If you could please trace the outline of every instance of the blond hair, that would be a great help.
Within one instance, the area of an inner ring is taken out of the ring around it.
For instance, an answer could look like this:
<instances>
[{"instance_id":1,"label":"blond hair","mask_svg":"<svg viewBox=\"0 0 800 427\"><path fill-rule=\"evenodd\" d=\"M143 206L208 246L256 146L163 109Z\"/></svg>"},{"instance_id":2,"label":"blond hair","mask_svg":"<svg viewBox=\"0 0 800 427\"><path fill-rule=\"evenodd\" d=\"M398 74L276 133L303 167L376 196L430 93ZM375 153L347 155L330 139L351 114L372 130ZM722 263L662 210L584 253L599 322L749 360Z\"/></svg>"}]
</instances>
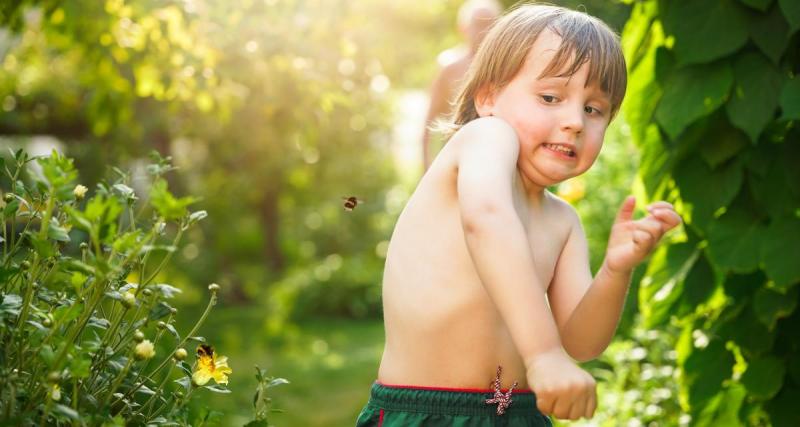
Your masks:
<instances>
[{"instance_id":1,"label":"blond hair","mask_svg":"<svg viewBox=\"0 0 800 427\"><path fill-rule=\"evenodd\" d=\"M438 128L447 140L463 125L479 117L475 104L475 98L479 90L498 91L513 79L522 67L529 51L541 32L547 29L558 35L563 41L551 61L539 77L568 77L574 75L584 63L590 64L586 85L599 83L601 89L610 97L612 118L616 114L624 97L627 83L626 67L618 36L602 21L584 13L555 6L539 4L523 4L513 9L495 23L481 44L470 66L455 102L452 119L449 123L440 124Z\"/></svg>"}]
</instances>

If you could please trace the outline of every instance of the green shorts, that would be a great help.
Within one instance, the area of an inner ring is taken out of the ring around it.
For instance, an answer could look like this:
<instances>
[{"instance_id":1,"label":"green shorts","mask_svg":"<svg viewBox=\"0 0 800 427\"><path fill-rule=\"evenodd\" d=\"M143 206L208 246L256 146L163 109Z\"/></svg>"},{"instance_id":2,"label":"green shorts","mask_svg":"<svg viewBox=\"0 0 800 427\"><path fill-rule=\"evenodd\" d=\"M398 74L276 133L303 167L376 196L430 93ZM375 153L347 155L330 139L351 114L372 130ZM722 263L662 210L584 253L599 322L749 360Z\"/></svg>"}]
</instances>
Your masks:
<instances>
[{"instance_id":1,"label":"green shorts","mask_svg":"<svg viewBox=\"0 0 800 427\"><path fill-rule=\"evenodd\" d=\"M493 389L460 389L425 387L385 385L376 382L372 385L369 401L359 415L356 427L435 426L476 427L501 426L528 427L552 427L552 421L538 410L534 392L527 390L514 390L511 395L511 402L502 415L497 415L497 404L487 404L485 400L493 398Z\"/></svg>"}]
</instances>

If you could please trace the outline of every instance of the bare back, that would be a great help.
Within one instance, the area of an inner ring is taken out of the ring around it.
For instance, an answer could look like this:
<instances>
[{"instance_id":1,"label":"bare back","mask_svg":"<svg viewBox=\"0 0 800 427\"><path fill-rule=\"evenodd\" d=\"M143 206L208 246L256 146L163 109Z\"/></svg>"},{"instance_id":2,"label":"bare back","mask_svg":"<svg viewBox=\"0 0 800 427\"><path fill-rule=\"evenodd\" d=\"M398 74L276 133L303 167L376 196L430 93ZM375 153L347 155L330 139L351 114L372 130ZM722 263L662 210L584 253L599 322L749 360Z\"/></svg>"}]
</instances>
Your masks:
<instances>
[{"instance_id":1,"label":"bare back","mask_svg":"<svg viewBox=\"0 0 800 427\"><path fill-rule=\"evenodd\" d=\"M527 388L525 368L506 326L480 280L467 248L459 210L457 190L457 164L459 141L454 140L446 144L423 178L398 219L388 250L383 280L383 301L386 342L377 380L385 384L467 388L488 388L499 364L503 367L502 384L507 388L516 380L521 388ZM541 201L527 201L521 188L514 188L515 209L527 233L540 283L550 285L559 256L570 232L570 221L564 221L565 211L572 208L546 191Z\"/></svg>"}]
</instances>

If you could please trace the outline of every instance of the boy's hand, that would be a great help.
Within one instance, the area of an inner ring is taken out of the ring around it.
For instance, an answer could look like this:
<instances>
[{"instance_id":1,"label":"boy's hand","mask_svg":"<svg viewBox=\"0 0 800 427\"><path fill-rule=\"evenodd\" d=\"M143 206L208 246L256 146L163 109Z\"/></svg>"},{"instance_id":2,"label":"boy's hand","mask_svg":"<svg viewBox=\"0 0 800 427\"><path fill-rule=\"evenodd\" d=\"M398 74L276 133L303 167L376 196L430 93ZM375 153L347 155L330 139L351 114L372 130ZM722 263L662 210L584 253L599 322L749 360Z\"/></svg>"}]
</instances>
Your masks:
<instances>
[{"instance_id":1,"label":"boy's hand","mask_svg":"<svg viewBox=\"0 0 800 427\"><path fill-rule=\"evenodd\" d=\"M646 207L649 213L646 217L633 221L632 217L636 202L635 197L629 195L623 203L611 231L609 239L605 262L607 268L612 272L628 272L640 263L647 257L666 232L680 224L682 219L674 210L672 205L663 201L656 202Z\"/></svg>"},{"instance_id":2,"label":"boy's hand","mask_svg":"<svg viewBox=\"0 0 800 427\"><path fill-rule=\"evenodd\" d=\"M591 418L597 406L596 383L593 377L587 372L577 366L566 354L563 350L559 350L539 354L527 363L527 382L535 394L538 408L544 415L551 415L560 419L576 420L582 417Z\"/></svg>"}]
</instances>

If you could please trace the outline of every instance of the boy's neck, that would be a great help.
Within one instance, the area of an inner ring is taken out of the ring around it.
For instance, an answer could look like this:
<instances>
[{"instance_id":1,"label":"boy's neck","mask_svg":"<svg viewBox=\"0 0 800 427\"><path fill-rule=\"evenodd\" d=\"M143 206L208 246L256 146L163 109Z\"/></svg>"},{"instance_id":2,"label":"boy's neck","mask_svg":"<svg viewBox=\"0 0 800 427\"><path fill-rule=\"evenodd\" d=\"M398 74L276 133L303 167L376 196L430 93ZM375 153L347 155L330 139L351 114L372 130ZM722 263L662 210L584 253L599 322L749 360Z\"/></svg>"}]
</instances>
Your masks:
<instances>
[{"instance_id":1,"label":"boy's neck","mask_svg":"<svg viewBox=\"0 0 800 427\"><path fill-rule=\"evenodd\" d=\"M542 202L545 196L544 194L546 187L536 184L526 177L517 169L516 177L520 189L525 195L532 206L539 206Z\"/></svg>"}]
</instances>

